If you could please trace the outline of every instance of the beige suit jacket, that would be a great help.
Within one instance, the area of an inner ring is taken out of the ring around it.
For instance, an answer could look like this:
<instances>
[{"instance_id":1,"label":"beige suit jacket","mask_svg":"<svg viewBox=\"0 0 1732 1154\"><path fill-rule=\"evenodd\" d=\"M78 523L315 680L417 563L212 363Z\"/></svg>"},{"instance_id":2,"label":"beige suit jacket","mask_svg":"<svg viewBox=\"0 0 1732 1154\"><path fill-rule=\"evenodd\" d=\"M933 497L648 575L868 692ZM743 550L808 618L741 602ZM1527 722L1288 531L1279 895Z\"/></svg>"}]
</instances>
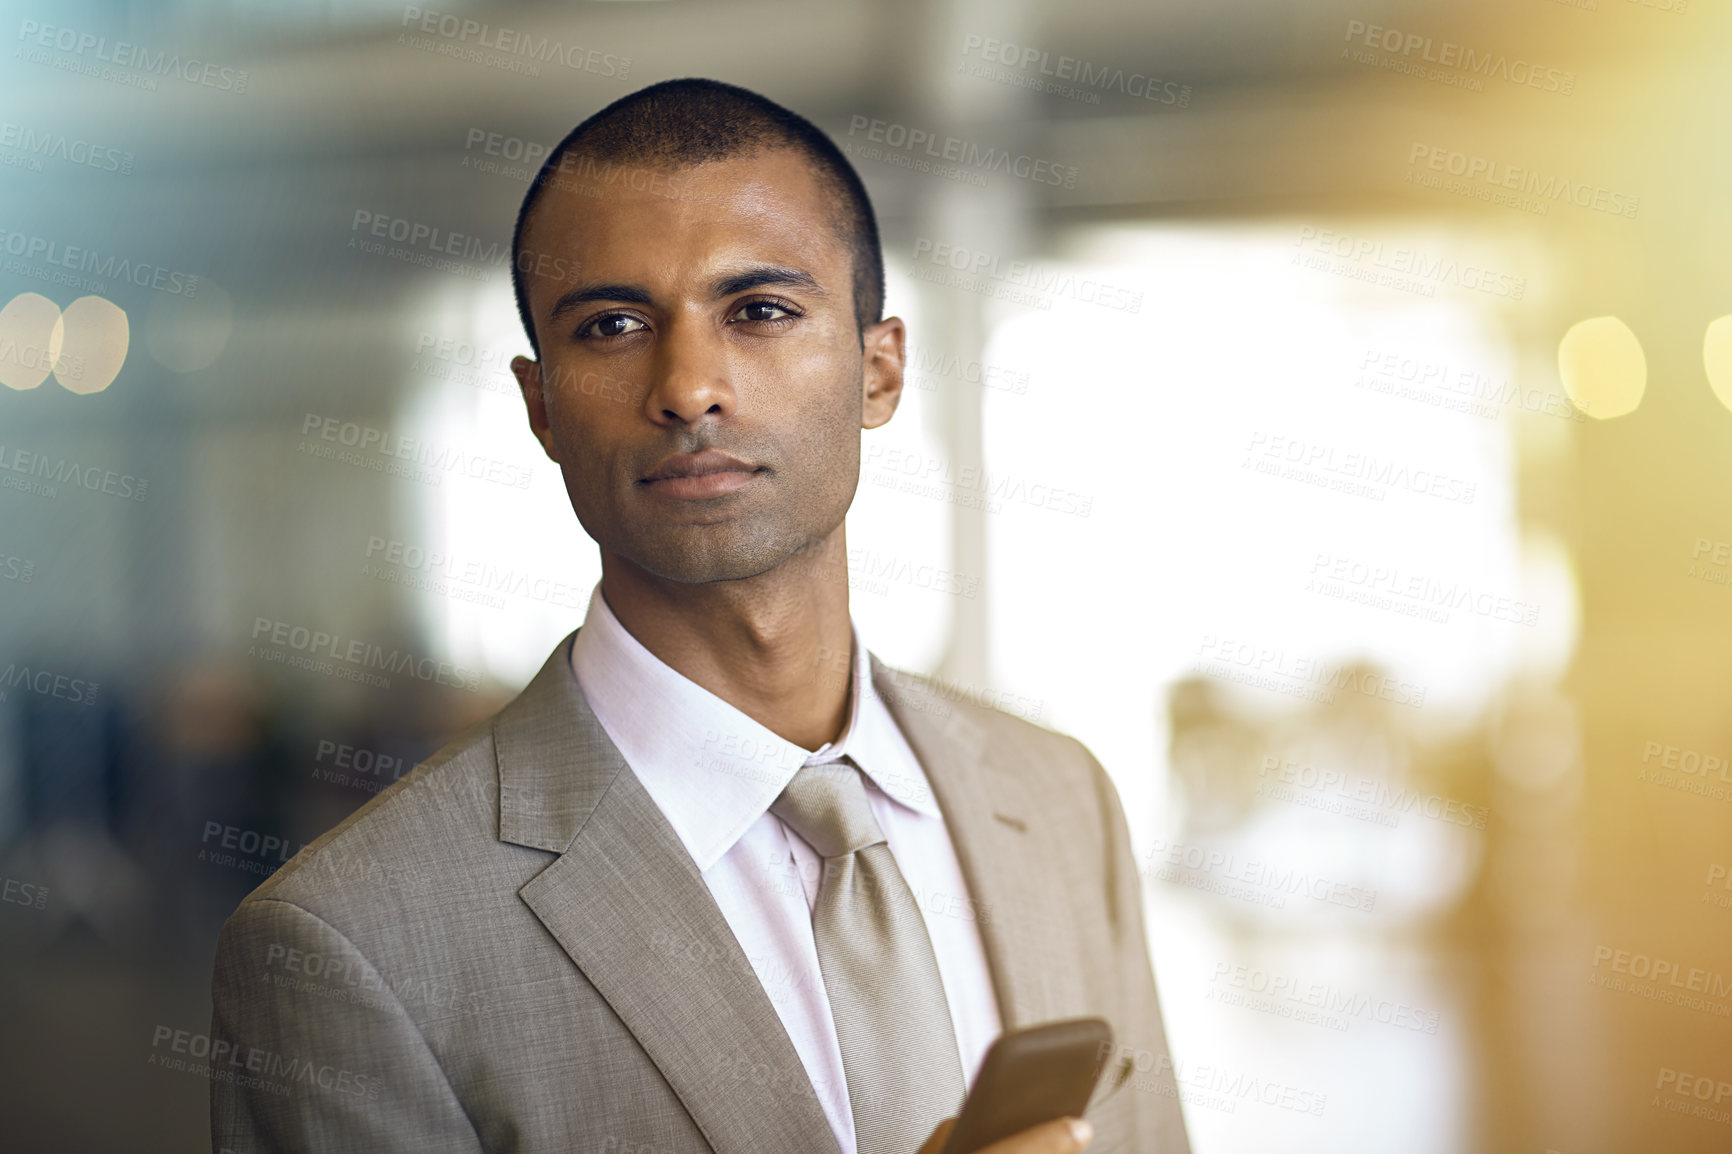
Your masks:
<instances>
[{"instance_id":1,"label":"beige suit jacket","mask_svg":"<svg viewBox=\"0 0 1732 1154\"><path fill-rule=\"evenodd\" d=\"M488 722L453 742L297 855L244 901L223 927L214 968L211 1043L213 1150L261 1151L836 1154L837 1144L779 1018L688 854L596 720L570 669L568 636L522 693ZM1145 941L1138 875L1116 793L1095 759L1075 740L939 693L930 683L874 664L873 678L928 774L965 873L1005 1028L1091 1013L1109 1019L1119 1042L1088 1115L1099 1135L1090 1150L1189 1154Z\"/></svg>"}]
</instances>

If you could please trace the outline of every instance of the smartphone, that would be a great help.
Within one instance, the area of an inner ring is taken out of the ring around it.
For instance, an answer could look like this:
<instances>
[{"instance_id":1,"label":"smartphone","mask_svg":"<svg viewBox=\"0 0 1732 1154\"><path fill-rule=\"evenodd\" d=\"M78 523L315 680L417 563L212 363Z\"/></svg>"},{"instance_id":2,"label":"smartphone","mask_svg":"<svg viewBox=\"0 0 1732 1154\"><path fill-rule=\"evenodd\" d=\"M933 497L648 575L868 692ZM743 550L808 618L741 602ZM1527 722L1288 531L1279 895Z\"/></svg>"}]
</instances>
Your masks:
<instances>
[{"instance_id":1,"label":"smartphone","mask_svg":"<svg viewBox=\"0 0 1732 1154\"><path fill-rule=\"evenodd\" d=\"M1082 1116L1111 1049L1112 1033L1106 1020L1087 1016L1044 1023L1003 1034L992 1043L944 1149L944 1154L969 1154L1026 1129L1065 1116Z\"/></svg>"}]
</instances>

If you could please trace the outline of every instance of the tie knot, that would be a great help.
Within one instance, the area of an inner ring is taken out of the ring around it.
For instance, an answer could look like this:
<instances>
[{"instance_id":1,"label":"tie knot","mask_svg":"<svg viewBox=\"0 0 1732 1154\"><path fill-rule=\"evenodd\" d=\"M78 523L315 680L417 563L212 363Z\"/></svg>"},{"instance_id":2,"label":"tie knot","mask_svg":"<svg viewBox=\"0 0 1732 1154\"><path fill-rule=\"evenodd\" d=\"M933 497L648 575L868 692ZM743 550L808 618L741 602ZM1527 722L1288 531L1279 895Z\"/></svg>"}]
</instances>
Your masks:
<instances>
[{"instance_id":1,"label":"tie knot","mask_svg":"<svg viewBox=\"0 0 1732 1154\"><path fill-rule=\"evenodd\" d=\"M795 830L823 859L841 857L886 840L873 813L861 773L849 760L802 767L769 810Z\"/></svg>"}]
</instances>

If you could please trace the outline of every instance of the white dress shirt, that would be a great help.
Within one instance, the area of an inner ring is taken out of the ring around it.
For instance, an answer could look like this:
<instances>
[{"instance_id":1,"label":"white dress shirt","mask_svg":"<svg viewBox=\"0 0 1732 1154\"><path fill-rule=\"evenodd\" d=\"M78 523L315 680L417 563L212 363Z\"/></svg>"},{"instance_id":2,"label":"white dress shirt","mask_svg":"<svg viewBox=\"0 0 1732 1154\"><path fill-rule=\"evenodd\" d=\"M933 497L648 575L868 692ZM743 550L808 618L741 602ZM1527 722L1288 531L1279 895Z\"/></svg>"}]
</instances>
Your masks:
<instances>
[{"instance_id":1,"label":"white dress shirt","mask_svg":"<svg viewBox=\"0 0 1732 1154\"><path fill-rule=\"evenodd\" d=\"M843 1154L856 1154L855 1137L840 1049L820 973L811 918L822 862L815 852L768 810L800 767L850 757L864 773L871 805L893 856L918 903L934 950L955 1032L965 1081L971 1085L985 1051L1001 1027L986 958L959 862L923 769L871 681L867 651L853 629L851 701L841 738L813 752L793 744L666 665L638 642L612 614L597 584L571 654L575 675L597 719L690 854L775 1009L808 1075Z\"/></svg>"}]
</instances>

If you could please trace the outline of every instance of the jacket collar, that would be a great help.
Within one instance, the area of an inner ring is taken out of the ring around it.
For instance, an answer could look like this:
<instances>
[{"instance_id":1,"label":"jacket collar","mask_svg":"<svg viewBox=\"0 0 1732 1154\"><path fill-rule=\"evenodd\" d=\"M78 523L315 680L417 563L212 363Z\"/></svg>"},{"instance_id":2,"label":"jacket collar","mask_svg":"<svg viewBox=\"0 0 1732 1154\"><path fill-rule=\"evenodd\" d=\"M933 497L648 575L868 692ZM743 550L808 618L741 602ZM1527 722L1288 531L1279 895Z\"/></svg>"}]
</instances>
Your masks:
<instances>
[{"instance_id":1,"label":"jacket collar","mask_svg":"<svg viewBox=\"0 0 1732 1154\"><path fill-rule=\"evenodd\" d=\"M499 838L506 842L560 855L518 892L648 1053L714 1149L836 1150L833 1137L798 1056L756 975L677 835L604 732L576 682L568 656L575 633L562 642L523 692L496 717L493 730L499 778ZM988 772L986 731L922 679L890 670L873 658L872 680L927 772L976 905L988 911L979 923L1005 1028L1071 1013L1079 995L1074 958L1042 943L1062 940L1066 898L1058 870L1014 864L1041 860L1030 834L1036 808L1019 775Z\"/></svg>"},{"instance_id":2,"label":"jacket collar","mask_svg":"<svg viewBox=\"0 0 1732 1154\"><path fill-rule=\"evenodd\" d=\"M924 767L947 825L971 899L982 914L977 920L1003 1026L1005 1030L1086 1012L1089 1003L1069 929L1075 922L1071 907L1079 896L1067 890L1065 857L1088 852L1088 847L1057 842L1049 837L1051 800L1034 797L1028 785L1037 766L1011 764L1029 756L1025 748L989 744L989 735L959 694L925 679L886 667L874 660L873 675L880 692Z\"/></svg>"}]
</instances>

